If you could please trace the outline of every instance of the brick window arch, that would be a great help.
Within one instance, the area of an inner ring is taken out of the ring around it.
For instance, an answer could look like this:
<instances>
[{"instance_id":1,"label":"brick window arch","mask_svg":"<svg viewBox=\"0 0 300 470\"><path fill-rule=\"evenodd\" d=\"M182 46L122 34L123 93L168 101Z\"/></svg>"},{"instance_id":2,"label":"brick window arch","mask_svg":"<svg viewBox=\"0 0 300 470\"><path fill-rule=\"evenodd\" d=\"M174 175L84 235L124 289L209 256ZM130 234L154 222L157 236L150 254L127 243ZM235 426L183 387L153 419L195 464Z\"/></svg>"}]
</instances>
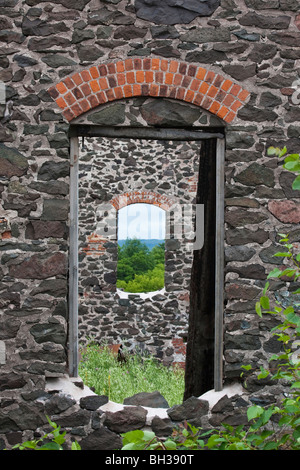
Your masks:
<instances>
[{"instance_id":1,"label":"brick window arch","mask_svg":"<svg viewBox=\"0 0 300 470\"><path fill-rule=\"evenodd\" d=\"M110 202L115 209L118 210L128 205L139 203L143 203L152 204L161 208L167 211L171 209L175 202L171 197L150 191L146 190L141 191L137 190L138 191L127 192L121 195L115 196Z\"/></svg>"},{"instance_id":2,"label":"brick window arch","mask_svg":"<svg viewBox=\"0 0 300 470\"><path fill-rule=\"evenodd\" d=\"M112 207L116 212L108 215L114 217L116 224L117 215L117 211L131 204L141 203L152 204L166 211L170 211L176 202L171 197L146 190L140 191L135 191L127 192L116 196L108 202L107 208ZM108 240L108 239L103 232L99 233L96 231L87 236L86 243L81 249L81 253L84 253L90 256L102 256L105 252L105 244ZM112 224L113 238L116 234L116 225Z\"/></svg>"},{"instance_id":3,"label":"brick window arch","mask_svg":"<svg viewBox=\"0 0 300 470\"><path fill-rule=\"evenodd\" d=\"M119 288L118 294L126 297L127 294L143 295L144 299L153 292L161 292L165 287L165 245L167 212L171 209L174 203L171 198L151 191L142 190L138 191L127 192L112 199L109 203L117 210L118 245L120 252L118 250L117 281L116 287ZM141 250L146 245L149 251L145 256L138 255L133 264L128 259L129 267L124 269L122 258L122 249L134 251L133 256L137 256L135 238L141 241ZM154 266L151 257L154 239L156 245L163 243L163 252L159 253L164 257L160 258L159 267L157 259ZM160 213L155 215L151 212L153 207L157 208ZM151 273L154 268L159 270L152 279ZM134 209L133 214L128 213L127 209L133 207ZM141 282L146 290L142 291L136 289L141 287ZM134 220L133 226L130 226L129 218ZM153 225L153 217L159 217ZM135 247L125 245L132 242ZM160 264L164 264L162 270ZM129 274L129 280L125 277Z\"/></svg>"},{"instance_id":4,"label":"brick window arch","mask_svg":"<svg viewBox=\"0 0 300 470\"><path fill-rule=\"evenodd\" d=\"M101 105L119 99L140 96L171 98L187 102L201 107L229 123L233 121L239 108L244 105L250 94L238 84L216 72L197 65L175 60L169 60L161 58L128 58L128 59L96 65L67 77L48 90L48 92L62 111L63 116L69 122L88 111Z\"/></svg>"}]
</instances>

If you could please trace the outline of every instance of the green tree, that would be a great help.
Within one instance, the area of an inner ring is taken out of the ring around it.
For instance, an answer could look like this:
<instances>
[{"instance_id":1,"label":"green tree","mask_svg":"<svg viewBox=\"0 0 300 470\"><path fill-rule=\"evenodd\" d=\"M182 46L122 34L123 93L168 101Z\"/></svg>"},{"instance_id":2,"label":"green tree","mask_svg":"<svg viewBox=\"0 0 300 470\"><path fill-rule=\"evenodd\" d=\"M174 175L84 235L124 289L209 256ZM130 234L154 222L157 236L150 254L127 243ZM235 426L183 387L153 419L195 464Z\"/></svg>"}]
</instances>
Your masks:
<instances>
[{"instance_id":1,"label":"green tree","mask_svg":"<svg viewBox=\"0 0 300 470\"><path fill-rule=\"evenodd\" d=\"M162 243L157 245L153 247L150 253L155 265L160 264L164 264L165 260L165 244L164 242Z\"/></svg>"},{"instance_id":2,"label":"green tree","mask_svg":"<svg viewBox=\"0 0 300 470\"><path fill-rule=\"evenodd\" d=\"M134 279L135 271L134 267L132 267L131 263L127 261L129 260L124 259L120 259L118 262L117 272L118 280L120 280L126 282L130 281L130 280Z\"/></svg>"},{"instance_id":3,"label":"green tree","mask_svg":"<svg viewBox=\"0 0 300 470\"><path fill-rule=\"evenodd\" d=\"M135 272L135 274L141 274L145 273L150 270L152 270L155 266L155 262L154 260L149 253L144 253L143 251L139 251L139 252L134 253L131 258L131 265L134 266Z\"/></svg>"},{"instance_id":4,"label":"green tree","mask_svg":"<svg viewBox=\"0 0 300 470\"><path fill-rule=\"evenodd\" d=\"M157 245L151 250L149 250L146 244L137 239L127 239L122 247L118 247L117 285L117 286L127 292L137 293L154 291L163 288L164 284L164 270L165 256L164 243Z\"/></svg>"},{"instance_id":5,"label":"green tree","mask_svg":"<svg viewBox=\"0 0 300 470\"><path fill-rule=\"evenodd\" d=\"M132 256L137 252L141 252L148 253L149 251L148 247L138 239L134 238L133 239L129 239L127 238L125 242L120 248L119 252L122 257L130 258Z\"/></svg>"},{"instance_id":6,"label":"green tree","mask_svg":"<svg viewBox=\"0 0 300 470\"><path fill-rule=\"evenodd\" d=\"M129 282L121 281L117 282L117 287L122 288L127 292L135 293L150 292L158 290L163 288L164 284L164 266L160 264L156 266L153 270L148 271L144 274L136 274L133 280L127 281Z\"/></svg>"}]
</instances>

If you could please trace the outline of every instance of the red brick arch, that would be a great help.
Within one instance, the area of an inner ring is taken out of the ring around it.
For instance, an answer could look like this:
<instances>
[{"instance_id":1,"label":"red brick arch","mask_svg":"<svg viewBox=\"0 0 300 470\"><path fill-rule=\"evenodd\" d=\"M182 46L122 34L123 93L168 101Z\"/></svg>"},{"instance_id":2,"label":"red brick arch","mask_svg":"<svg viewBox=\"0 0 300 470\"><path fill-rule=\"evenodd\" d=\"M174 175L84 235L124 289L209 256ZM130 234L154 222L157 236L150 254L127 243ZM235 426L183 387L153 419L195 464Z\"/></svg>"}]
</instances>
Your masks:
<instances>
[{"instance_id":1,"label":"red brick arch","mask_svg":"<svg viewBox=\"0 0 300 470\"><path fill-rule=\"evenodd\" d=\"M128 59L96 65L67 77L48 90L50 95L62 110L62 114L69 122L88 111L105 103L124 98L139 96L145 96L171 98L181 100L201 107L229 123L233 121L239 108L244 105L250 93L232 80L206 68L185 62L160 58L128 58Z\"/></svg>"},{"instance_id":2,"label":"red brick arch","mask_svg":"<svg viewBox=\"0 0 300 470\"><path fill-rule=\"evenodd\" d=\"M152 204L166 211L169 211L175 203L173 199L165 195L162 195L151 191L145 190L136 190L138 191L127 192L121 195L114 197L110 202L116 210L118 210L129 205L137 203L143 203Z\"/></svg>"}]
</instances>

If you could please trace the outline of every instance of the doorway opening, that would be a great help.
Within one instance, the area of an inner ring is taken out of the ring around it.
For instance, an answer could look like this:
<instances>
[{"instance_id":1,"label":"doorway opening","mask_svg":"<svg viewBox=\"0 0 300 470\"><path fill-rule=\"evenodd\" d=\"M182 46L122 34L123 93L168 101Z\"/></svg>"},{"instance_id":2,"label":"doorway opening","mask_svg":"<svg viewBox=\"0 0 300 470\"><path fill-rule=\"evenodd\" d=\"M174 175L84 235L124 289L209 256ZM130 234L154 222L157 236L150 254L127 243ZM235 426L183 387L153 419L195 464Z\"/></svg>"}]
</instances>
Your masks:
<instances>
[{"instance_id":1,"label":"doorway opening","mask_svg":"<svg viewBox=\"0 0 300 470\"><path fill-rule=\"evenodd\" d=\"M71 196L70 255L70 317L69 368L71 377L78 375L78 349L79 275L78 246L79 176L79 137L98 138L98 146L102 149L110 145L115 146L111 141L117 138L120 145L126 144L130 141L131 149L137 141L142 143L136 147L129 161L118 156L118 169L124 161L125 174L132 175L129 166L133 165L138 171L139 177L144 178L139 169L140 160L136 158L142 148L148 148L148 153L144 152L144 156L149 157L154 146L162 148L161 159L172 149L177 149L177 153L182 158L176 167L173 160L169 159L167 168L165 159L160 161L161 171L165 170L169 175L178 173L186 154L186 147L198 148L197 158L198 166L196 183L189 171L190 165L185 165L185 180L181 179L184 172L180 172L180 181L177 185L183 198L189 194L191 179L195 191L192 204L204 206L204 225L198 234L196 222L195 234L204 240L203 246L195 243L191 253L191 266L182 266L178 255L179 243L176 237L166 238L165 287L172 298L166 300L167 305L165 313L164 332L158 325L156 345L161 356L165 345L160 343L162 335L170 341L174 340L174 326L178 327L177 333L182 335L180 302L188 303L190 308L187 334L187 372L191 377L192 382L188 387L188 394L193 393L194 382L198 391L199 383L194 376L202 368L199 395L212 388L217 391L222 389L223 337L223 231L224 139L222 134L218 133L177 129L132 129L114 128L110 130L96 126L73 126L71 140ZM127 341L134 335L137 343L147 345L148 333L145 322L149 316L149 309L142 314L140 310L135 312L133 306L129 305L132 324L128 323L128 310L124 309L124 302L118 302L118 323L113 324L115 336L120 335ZM110 268L110 272L104 273L109 285L102 292L107 300L111 293L116 294L117 239L103 241L101 246L105 248L107 257L102 258ZM189 296L180 292L183 281L183 270L189 274ZM99 185L104 174L111 175L101 156L99 179ZM151 173L151 165L147 165L148 176L143 183L151 191L152 178ZM102 323L98 328L107 330L113 323L108 314L106 324ZM115 196L110 185L111 197L106 197L106 203L111 202ZM101 302L101 320L105 320L105 307ZM203 283L207 268L210 272L208 284ZM124 192L124 181L117 180L120 189ZM195 358L203 356L201 368ZM143 329L139 329L138 322L142 315ZM163 186L164 195L171 187ZM185 152L178 152L178 145L185 150ZM188 371L190 367L194 368L193 374ZM115 160L116 154L110 157ZM206 344L201 343L204 337ZM202 288L198 289L199 281ZM208 296L211 300L207 303ZM209 296L207 289L209 285Z\"/></svg>"}]
</instances>

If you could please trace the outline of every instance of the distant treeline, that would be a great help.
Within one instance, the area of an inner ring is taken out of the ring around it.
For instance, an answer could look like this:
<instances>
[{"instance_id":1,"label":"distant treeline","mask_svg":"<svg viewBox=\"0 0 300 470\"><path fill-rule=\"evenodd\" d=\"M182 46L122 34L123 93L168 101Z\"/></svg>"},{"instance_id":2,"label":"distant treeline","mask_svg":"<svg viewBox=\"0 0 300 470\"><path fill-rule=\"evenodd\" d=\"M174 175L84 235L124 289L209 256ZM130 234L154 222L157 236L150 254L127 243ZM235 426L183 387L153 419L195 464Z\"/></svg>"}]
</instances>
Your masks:
<instances>
[{"instance_id":1,"label":"distant treeline","mask_svg":"<svg viewBox=\"0 0 300 470\"><path fill-rule=\"evenodd\" d=\"M164 240L158 239L138 239L142 242L141 243L146 245L150 251L156 246L162 243L164 244ZM129 240L127 239L119 239L118 241L118 245L121 247Z\"/></svg>"},{"instance_id":2,"label":"distant treeline","mask_svg":"<svg viewBox=\"0 0 300 470\"><path fill-rule=\"evenodd\" d=\"M137 293L154 291L164 288L165 253L165 246L164 242L157 244L150 250L145 242L138 239L127 239L118 246L117 286L118 288L122 288L125 292Z\"/></svg>"}]
</instances>

